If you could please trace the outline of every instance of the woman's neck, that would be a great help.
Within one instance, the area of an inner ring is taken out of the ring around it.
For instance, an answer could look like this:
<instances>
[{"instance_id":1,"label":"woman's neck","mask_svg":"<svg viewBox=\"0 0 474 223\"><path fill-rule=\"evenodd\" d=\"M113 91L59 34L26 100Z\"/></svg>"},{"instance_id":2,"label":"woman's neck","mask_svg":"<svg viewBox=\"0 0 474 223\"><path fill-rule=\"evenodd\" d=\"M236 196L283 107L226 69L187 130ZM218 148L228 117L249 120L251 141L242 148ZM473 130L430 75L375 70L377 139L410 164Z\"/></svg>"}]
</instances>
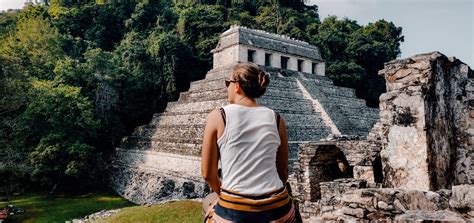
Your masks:
<instances>
[{"instance_id":1,"label":"woman's neck","mask_svg":"<svg viewBox=\"0 0 474 223\"><path fill-rule=\"evenodd\" d=\"M235 100L235 104L242 105L240 106L253 107L258 107L261 105L258 105L255 99L243 96L236 99L238 100Z\"/></svg>"}]
</instances>

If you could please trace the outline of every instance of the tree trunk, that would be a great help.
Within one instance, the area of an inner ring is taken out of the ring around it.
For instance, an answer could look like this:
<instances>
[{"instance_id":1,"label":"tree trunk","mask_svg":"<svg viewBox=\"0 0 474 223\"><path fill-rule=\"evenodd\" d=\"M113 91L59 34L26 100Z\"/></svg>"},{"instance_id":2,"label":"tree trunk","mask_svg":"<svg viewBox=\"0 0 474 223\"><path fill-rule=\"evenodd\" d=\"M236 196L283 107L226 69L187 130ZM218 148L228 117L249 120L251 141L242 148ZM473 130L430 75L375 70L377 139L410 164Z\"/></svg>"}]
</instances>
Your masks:
<instances>
[{"instance_id":1,"label":"tree trunk","mask_svg":"<svg viewBox=\"0 0 474 223\"><path fill-rule=\"evenodd\" d=\"M60 175L60 177L57 183L55 184L50 192L50 195L54 194L55 190L56 190L58 185L61 183L63 176L64 175Z\"/></svg>"}]
</instances>

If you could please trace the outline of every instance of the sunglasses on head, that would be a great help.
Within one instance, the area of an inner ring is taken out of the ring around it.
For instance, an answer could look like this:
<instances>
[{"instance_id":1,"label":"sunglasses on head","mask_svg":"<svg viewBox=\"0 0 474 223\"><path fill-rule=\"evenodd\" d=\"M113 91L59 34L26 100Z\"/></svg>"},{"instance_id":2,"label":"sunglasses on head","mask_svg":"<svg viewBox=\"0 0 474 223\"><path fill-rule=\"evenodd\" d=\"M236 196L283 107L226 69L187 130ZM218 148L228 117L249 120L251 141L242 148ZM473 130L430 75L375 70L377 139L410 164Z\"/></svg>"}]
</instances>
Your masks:
<instances>
[{"instance_id":1,"label":"sunglasses on head","mask_svg":"<svg viewBox=\"0 0 474 223\"><path fill-rule=\"evenodd\" d=\"M235 83L239 81L235 80L225 79L225 84L227 88L230 84L231 83Z\"/></svg>"}]
</instances>

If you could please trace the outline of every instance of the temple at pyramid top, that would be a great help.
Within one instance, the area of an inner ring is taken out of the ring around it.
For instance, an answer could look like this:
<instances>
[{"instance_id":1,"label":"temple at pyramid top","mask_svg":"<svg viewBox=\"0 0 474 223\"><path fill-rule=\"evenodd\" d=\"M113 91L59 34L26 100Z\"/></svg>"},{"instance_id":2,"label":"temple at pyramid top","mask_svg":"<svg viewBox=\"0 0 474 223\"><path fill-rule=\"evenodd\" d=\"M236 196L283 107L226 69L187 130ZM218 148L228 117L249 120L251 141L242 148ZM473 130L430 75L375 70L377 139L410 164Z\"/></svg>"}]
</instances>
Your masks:
<instances>
[{"instance_id":1,"label":"temple at pyramid top","mask_svg":"<svg viewBox=\"0 0 474 223\"><path fill-rule=\"evenodd\" d=\"M223 67L238 62L252 62L262 66L272 67L302 72L324 76L325 74L325 63L321 56L318 48L304 41L296 40L286 36L270 33L264 31L251 29L239 26L230 26L232 27L220 35L220 39L216 48L212 51L214 59L213 68Z\"/></svg>"}]
</instances>

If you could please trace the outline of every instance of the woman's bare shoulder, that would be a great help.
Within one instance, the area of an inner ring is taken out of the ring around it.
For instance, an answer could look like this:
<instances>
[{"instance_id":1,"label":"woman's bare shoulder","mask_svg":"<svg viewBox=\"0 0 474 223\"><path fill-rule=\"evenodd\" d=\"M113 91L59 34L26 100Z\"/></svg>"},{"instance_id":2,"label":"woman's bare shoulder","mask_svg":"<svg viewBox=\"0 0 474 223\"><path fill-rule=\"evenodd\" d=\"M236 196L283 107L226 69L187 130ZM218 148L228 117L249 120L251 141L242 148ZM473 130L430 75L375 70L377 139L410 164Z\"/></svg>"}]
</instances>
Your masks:
<instances>
[{"instance_id":1,"label":"woman's bare shoulder","mask_svg":"<svg viewBox=\"0 0 474 223\"><path fill-rule=\"evenodd\" d=\"M206 120L207 125L214 125L218 123L219 119L221 119L220 108L216 108L212 110L207 116L207 122Z\"/></svg>"}]
</instances>

